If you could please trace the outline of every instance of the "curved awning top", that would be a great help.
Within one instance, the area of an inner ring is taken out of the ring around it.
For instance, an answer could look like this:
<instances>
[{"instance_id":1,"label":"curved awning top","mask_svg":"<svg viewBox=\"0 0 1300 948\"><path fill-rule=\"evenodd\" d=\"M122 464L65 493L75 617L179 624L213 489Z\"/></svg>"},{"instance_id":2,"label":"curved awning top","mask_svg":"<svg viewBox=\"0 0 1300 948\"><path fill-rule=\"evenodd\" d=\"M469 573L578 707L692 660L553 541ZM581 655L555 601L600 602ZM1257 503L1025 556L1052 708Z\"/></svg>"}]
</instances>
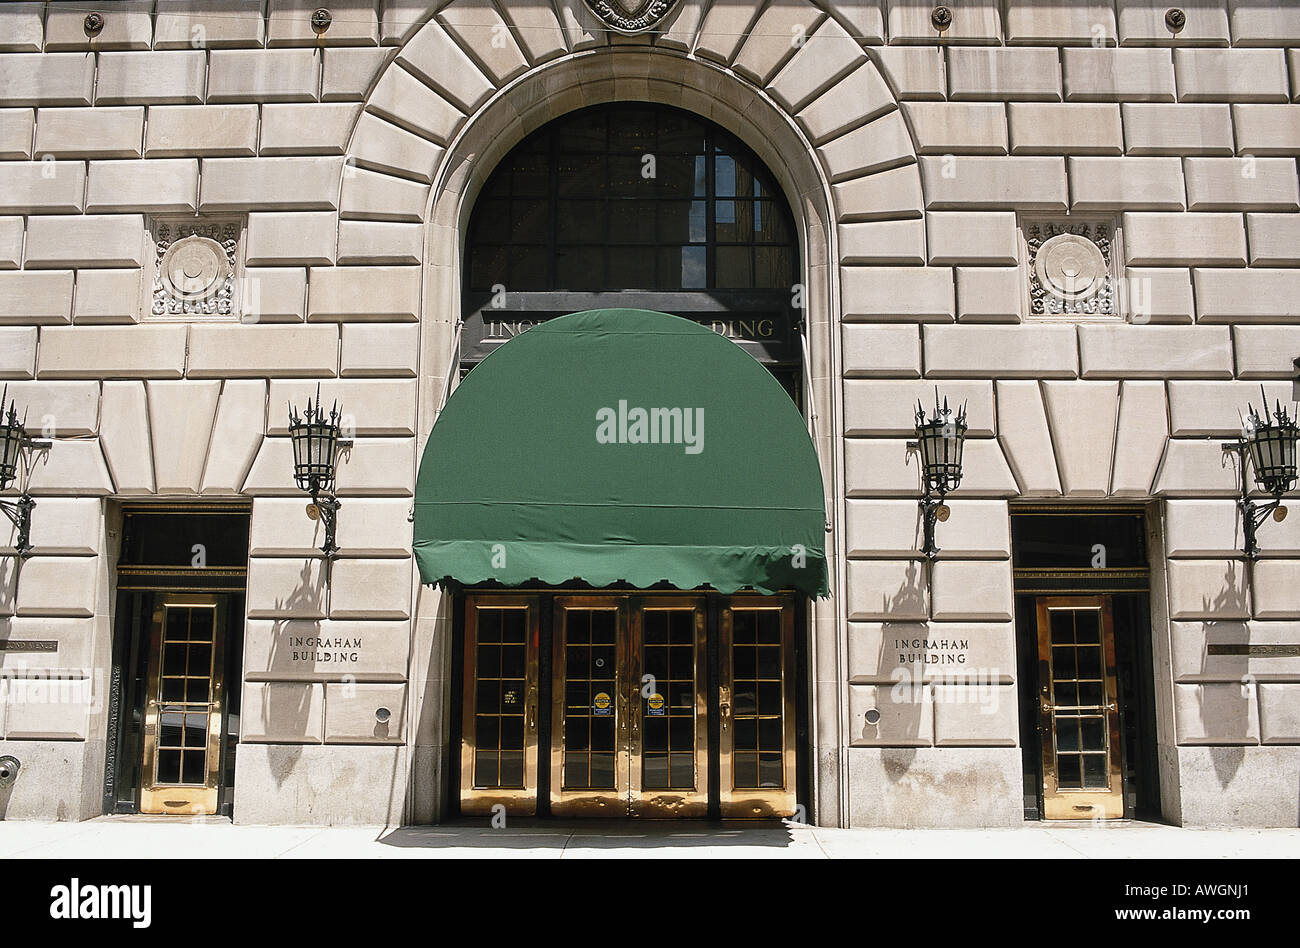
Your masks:
<instances>
[{"instance_id":1,"label":"curved awning top","mask_svg":"<svg viewBox=\"0 0 1300 948\"><path fill-rule=\"evenodd\" d=\"M609 308L552 319L506 342L464 378L440 414L425 449L416 486L414 550L423 582L565 583L576 579L600 587L624 581L642 589L665 581L682 590L707 585L727 594L748 586L765 593L792 587L812 596L828 594L821 474L803 418L776 378L734 343L687 319L643 310Z\"/></svg>"}]
</instances>

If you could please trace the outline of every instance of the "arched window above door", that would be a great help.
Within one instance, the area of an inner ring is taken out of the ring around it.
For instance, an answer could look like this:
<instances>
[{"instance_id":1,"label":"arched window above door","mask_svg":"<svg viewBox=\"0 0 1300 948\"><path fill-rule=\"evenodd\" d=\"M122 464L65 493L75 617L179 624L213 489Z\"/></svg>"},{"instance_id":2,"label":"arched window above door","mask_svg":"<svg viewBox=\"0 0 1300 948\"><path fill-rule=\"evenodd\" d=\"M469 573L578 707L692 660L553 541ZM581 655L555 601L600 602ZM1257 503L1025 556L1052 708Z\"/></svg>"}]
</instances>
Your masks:
<instances>
[{"instance_id":1,"label":"arched window above door","mask_svg":"<svg viewBox=\"0 0 1300 948\"><path fill-rule=\"evenodd\" d=\"M792 212L773 175L746 145L720 126L692 113L666 106L623 102L589 107L556 119L524 139L495 168L475 201L467 232L463 275L464 363L476 363L496 346L541 321L580 310L642 308L691 318L736 342L783 377L796 401L800 267Z\"/></svg>"},{"instance_id":2,"label":"arched window above door","mask_svg":"<svg viewBox=\"0 0 1300 948\"><path fill-rule=\"evenodd\" d=\"M518 145L493 173L478 198L470 223L467 262L467 288L482 292L500 284L511 291L734 290L779 290L788 294L796 282L797 258L790 211L772 176L750 150L721 127L684 111L660 106L619 103L580 110L545 126Z\"/></svg>"}]
</instances>

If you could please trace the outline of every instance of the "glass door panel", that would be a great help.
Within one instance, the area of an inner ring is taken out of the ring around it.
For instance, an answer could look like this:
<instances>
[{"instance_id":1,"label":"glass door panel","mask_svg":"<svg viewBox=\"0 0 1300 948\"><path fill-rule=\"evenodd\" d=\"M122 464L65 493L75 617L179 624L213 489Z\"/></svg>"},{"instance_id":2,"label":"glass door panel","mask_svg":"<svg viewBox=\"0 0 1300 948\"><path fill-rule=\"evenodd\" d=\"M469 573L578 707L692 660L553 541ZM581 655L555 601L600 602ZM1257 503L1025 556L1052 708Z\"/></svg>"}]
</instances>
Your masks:
<instances>
[{"instance_id":1,"label":"glass door panel","mask_svg":"<svg viewBox=\"0 0 1300 948\"><path fill-rule=\"evenodd\" d=\"M719 662L720 805L723 818L792 816L796 813L793 630L793 608L789 597L735 596L722 611Z\"/></svg>"},{"instance_id":2,"label":"glass door panel","mask_svg":"<svg viewBox=\"0 0 1300 948\"><path fill-rule=\"evenodd\" d=\"M633 656L630 734L631 773L629 802L634 815L657 818L704 816L707 812L708 766L705 635L706 617L703 600L674 600L670 603L648 599L633 602L632 621Z\"/></svg>"},{"instance_id":3,"label":"glass door panel","mask_svg":"<svg viewBox=\"0 0 1300 948\"><path fill-rule=\"evenodd\" d=\"M536 814L537 774L538 677L537 672L539 631L537 600L533 597L494 597L469 597L467 601L461 771L461 809L464 814L492 814L494 805L504 805L507 813L523 815Z\"/></svg>"},{"instance_id":4,"label":"glass door panel","mask_svg":"<svg viewBox=\"0 0 1300 948\"><path fill-rule=\"evenodd\" d=\"M553 639L551 774L551 810L554 815L626 815L629 789L629 726L632 717L628 693L631 677L628 666L630 648L625 634L627 611L625 600L608 597L561 597L556 600Z\"/></svg>"},{"instance_id":5,"label":"glass door panel","mask_svg":"<svg viewBox=\"0 0 1300 948\"><path fill-rule=\"evenodd\" d=\"M217 811L221 753L225 602L218 595L160 594L152 617L146 705L140 811L153 814L212 814Z\"/></svg>"},{"instance_id":6,"label":"glass door panel","mask_svg":"<svg viewBox=\"0 0 1300 948\"><path fill-rule=\"evenodd\" d=\"M1110 819L1123 817L1122 770L1111 599L1107 596L1083 597L1041 597L1036 600L1040 677L1040 733L1042 744L1044 818L1049 819Z\"/></svg>"}]
</instances>

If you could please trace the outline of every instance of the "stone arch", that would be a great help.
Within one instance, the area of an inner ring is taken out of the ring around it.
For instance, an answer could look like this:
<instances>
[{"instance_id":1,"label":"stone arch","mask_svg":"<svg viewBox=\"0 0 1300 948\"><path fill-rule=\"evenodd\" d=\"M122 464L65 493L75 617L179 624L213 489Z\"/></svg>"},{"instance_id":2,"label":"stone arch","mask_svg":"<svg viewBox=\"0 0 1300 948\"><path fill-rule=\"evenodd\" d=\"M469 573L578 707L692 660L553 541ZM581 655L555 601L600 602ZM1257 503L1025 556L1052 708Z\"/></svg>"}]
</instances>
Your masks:
<instances>
[{"instance_id":1,"label":"stone arch","mask_svg":"<svg viewBox=\"0 0 1300 948\"><path fill-rule=\"evenodd\" d=\"M861 44L835 19L805 0L768 5L752 25L754 5L685 3L656 40L633 37L611 42L580 0L524 6L537 21L525 35L489 1L454 0L416 30L378 76L351 137L340 186L340 226L404 232L423 240L418 442L427 439L454 365L454 327L459 318L461 235L481 185L511 147L544 123L586 105L622 101L658 102L696 112L738 135L776 175L797 218L805 283L809 352L804 371L811 390L809 413L829 506L832 599L812 604L813 668L842 668L846 646L844 473L840 336L840 266L859 257L909 259L923 253L923 203L916 151L894 96ZM832 694L819 682L815 702L814 795L818 823L847 825L847 776L842 753L843 674L837 674ZM415 578L415 649L444 663L446 603L436 591L420 588ZM410 786L410 817L421 822L442 810L417 746ZM471 38L491 35L510 38L500 48ZM807 24L804 42L790 42L794 25ZM430 686L414 702L440 699L441 691ZM727 19L743 6L748 11L739 29ZM408 721L424 718L414 706Z\"/></svg>"},{"instance_id":2,"label":"stone arch","mask_svg":"<svg viewBox=\"0 0 1300 948\"><path fill-rule=\"evenodd\" d=\"M655 37L611 37L580 0L500 8L489 0L453 0L415 29L373 85L348 145L339 203L342 220L422 223L449 146L488 100L505 94L520 108L529 94L547 96L563 80L556 74L539 84L523 81L557 60L617 50L620 56L658 52L674 55L683 69L706 64L734 81L702 88L698 105L710 107L712 93L745 98L727 91L743 88L787 117L813 149L831 186L830 202L845 243L844 258L879 254L882 244L921 241L924 202L915 144L891 89L859 40L835 17L806 0L773 3L755 18L753 5L682 3ZM598 81L616 79L613 61L588 64L581 80L589 96L603 93ZM632 81L652 59L645 58L634 64L618 62L619 97L634 98Z\"/></svg>"}]
</instances>

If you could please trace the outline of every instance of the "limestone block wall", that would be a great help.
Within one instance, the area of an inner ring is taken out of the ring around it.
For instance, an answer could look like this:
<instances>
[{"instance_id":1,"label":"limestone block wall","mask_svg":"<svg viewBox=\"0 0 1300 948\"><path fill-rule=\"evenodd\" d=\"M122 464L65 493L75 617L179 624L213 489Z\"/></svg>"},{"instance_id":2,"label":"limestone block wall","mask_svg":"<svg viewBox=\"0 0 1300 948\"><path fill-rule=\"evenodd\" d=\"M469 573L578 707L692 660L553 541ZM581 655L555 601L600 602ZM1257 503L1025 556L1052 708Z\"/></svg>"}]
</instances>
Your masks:
<instances>
[{"instance_id":1,"label":"limestone block wall","mask_svg":"<svg viewBox=\"0 0 1300 948\"><path fill-rule=\"evenodd\" d=\"M1300 527L1269 524L1249 583L1234 520L1235 473L1218 448L1259 386L1285 399L1300 343L1295 301L1300 284L1300 12L1257 0L1195 0L1177 34L1165 26L1163 0L1062 3L960 0L943 35L918 0L683 0L653 36L612 35L580 0L339 0L321 37L300 0L142 0L110 5L102 34L86 37L79 3L28 2L0 5L0 374L55 444L35 467L36 556L0 561L0 635L18 637L37 622L77 668L106 666L115 538L105 525L106 502L151 497L252 498L243 728L235 811L246 821L432 819L441 812L448 666L445 603L414 582L408 517L418 457L441 400L459 305L460 234L478 186L504 151L543 121L584 104L637 98L691 108L735 130L774 168L800 221L809 303L811 407L832 510L833 599L814 608L817 820L843 824L1007 825L1021 818L1008 503L1027 500L1152 501L1161 537L1156 644L1166 816L1183 822L1297 823L1300 672L1292 659L1208 656L1209 642L1293 643L1300 632ZM241 227L235 314L228 318L154 316L150 306L157 218L232 217ZM1026 225L1049 219L1111 225L1117 315L1075 319L1031 315ZM12 697L0 712L1 746L45 757L65 799L27 789L8 800L9 815L84 816L97 810L104 726L94 707L34 725ZM292 483L284 411L317 385L342 403L356 438L340 469L342 557L328 568ZM919 555L917 459L906 451L914 404L938 387L970 411L966 474L932 565ZM366 637L371 663L353 680L285 664L279 642L297 630ZM938 668L900 685L891 641L964 638L977 676ZM395 712L382 734L373 723L377 707Z\"/></svg>"}]
</instances>

